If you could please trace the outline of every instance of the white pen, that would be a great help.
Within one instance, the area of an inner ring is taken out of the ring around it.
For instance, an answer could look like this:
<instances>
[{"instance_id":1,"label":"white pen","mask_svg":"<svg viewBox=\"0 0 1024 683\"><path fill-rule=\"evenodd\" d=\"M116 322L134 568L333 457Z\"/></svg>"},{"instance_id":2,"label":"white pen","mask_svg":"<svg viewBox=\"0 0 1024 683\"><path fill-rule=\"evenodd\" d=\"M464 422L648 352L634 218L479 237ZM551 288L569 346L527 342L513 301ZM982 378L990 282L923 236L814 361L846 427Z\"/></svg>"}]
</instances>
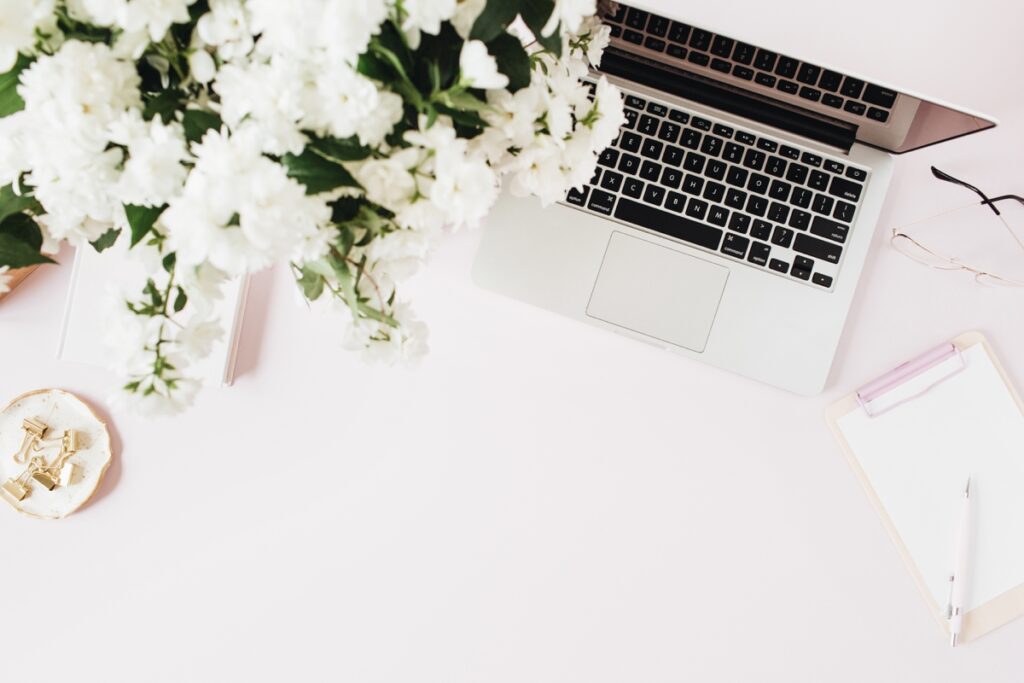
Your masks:
<instances>
[{"instance_id":1,"label":"white pen","mask_svg":"<svg viewBox=\"0 0 1024 683\"><path fill-rule=\"evenodd\" d=\"M950 621L951 647L957 646L962 624L967 571L970 536L969 532L970 520L970 486L971 480L968 476L962 499L961 513L956 548L956 562L954 571L950 576L950 586L947 610L947 617Z\"/></svg>"}]
</instances>

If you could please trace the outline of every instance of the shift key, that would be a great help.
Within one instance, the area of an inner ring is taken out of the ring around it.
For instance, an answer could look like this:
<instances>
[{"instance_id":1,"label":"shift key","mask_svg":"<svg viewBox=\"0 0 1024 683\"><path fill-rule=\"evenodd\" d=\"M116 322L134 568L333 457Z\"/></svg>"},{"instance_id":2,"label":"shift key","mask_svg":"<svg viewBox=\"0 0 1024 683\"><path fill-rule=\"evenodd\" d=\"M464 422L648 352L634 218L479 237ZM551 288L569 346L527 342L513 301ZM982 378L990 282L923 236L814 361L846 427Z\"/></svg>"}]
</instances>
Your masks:
<instances>
[{"instance_id":1,"label":"shift key","mask_svg":"<svg viewBox=\"0 0 1024 683\"><path fill-rule=\"evenodd\" d=\"M792 249L799 253L803 254L835 264L839 262L842 251L842 247L836 244L815 238L803 233L797 233Z\"/></svg>"}]
</instances>

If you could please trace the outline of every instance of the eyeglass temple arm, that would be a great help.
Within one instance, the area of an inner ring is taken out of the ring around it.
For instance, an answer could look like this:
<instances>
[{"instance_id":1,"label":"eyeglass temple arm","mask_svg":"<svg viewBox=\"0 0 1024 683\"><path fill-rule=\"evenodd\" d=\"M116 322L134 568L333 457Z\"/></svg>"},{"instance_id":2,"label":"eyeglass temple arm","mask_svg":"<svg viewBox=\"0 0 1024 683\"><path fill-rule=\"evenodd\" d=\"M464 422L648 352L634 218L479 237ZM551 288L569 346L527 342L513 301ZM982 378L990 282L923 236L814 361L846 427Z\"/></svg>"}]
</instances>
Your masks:
<instances>
[{"instance_id":1,"label":"eyeglass temple arm","mask_svg":"<svg viewBox=\"0 0 1024 683\"><path fill-rule=\"evenodd\" d=\"M964 181L960 180L937 168L932 165L931 170L934 177L941 180L962 186L969 189L982 198L982 203L987 205L998 215L1000 215L998 208L994 206L993 200L988 198L986 194L976 187Z\"/></svg>"}]
</instances>

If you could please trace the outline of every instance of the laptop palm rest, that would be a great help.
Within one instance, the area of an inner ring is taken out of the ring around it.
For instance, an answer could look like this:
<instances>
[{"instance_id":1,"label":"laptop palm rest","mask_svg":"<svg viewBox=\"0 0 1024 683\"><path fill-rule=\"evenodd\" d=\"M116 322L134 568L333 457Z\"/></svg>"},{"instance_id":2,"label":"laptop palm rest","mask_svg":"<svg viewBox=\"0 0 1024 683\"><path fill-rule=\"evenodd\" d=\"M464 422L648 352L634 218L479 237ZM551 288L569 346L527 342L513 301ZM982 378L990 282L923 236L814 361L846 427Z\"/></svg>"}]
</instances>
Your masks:
<instances>
[{"instance_id":1,"label":"laptop palm rest","mask_svg":"<svg viewBox=\"0 0 1024 683\"><path fill-rule=\"evenodd\" d=\"M586 311L589 316L692 351L704 352L729 273L727 268L654 243L618 232L613 231Z\"/></svg>"}]
</instances>

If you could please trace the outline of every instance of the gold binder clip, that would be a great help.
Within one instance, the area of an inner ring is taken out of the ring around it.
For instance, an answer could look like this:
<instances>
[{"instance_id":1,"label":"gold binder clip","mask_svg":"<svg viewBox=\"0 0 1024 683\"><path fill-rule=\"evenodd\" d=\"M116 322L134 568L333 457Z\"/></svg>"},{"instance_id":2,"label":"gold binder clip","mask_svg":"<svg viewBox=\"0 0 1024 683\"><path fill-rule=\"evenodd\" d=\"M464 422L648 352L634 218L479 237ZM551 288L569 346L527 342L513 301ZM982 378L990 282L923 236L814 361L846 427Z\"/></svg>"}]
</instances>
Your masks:
<instances>
[{"instance_id":1,"label":"gold binder clip","mask_svg":"<svg viewBox=\"0 0 1024 683\"><path fill-rule=\"evenodd\" d=\"M79 448L79 439L78 432L72 429L68 429L64 431L62 442L62 458L72 456Z\"/></svg>"},{"instance_id":2,"label":"gold binder clip","mask_svg":"<svg viewBox=\"0 0 1024 683\"><path fill-rule=\"evenodd\" d=\"M17 501L21 501L28 495L29 491L28 487L20 483L14 479L10 479L2 485L2 489Z\"/></svg>"},{"instance_id":3,"label":"gold binder clip","mask_svg":"<svg viewBox=\"0 0 1024 683\"><path fill-rule=\"evenodd\" d=\"M48 428L45 424L38 420L31 418L24 418L22 427L24 434L22 443L18 450L13 457L16 463L23 464L28 461L28 453L31 448L37 445L38 441L41 440Z\"/></svg>"},{"instance_id":4,"label":"gold binder clip","mask_svg":"<svg viewBox=\"0 0 1024 683\"><path fill-rule=\"evenodd\" d=\"M47 491L51 491L58 485L58 481L52 477L48 470L42 469L38 469L31 474L32 478L43 486Z\"/></svg>"},{"instance_id":5,"label":"gold binder clip","mask_svg":"<svg viewBox=\"0 0 1024 683\"><path fill-rule=\"evenodd\" d=\"M64 464L62 468L60 469L58 483L62 487L69 487L74 481L77 470L75 463L68 462Z\"/></svg>"}]
</instances>

